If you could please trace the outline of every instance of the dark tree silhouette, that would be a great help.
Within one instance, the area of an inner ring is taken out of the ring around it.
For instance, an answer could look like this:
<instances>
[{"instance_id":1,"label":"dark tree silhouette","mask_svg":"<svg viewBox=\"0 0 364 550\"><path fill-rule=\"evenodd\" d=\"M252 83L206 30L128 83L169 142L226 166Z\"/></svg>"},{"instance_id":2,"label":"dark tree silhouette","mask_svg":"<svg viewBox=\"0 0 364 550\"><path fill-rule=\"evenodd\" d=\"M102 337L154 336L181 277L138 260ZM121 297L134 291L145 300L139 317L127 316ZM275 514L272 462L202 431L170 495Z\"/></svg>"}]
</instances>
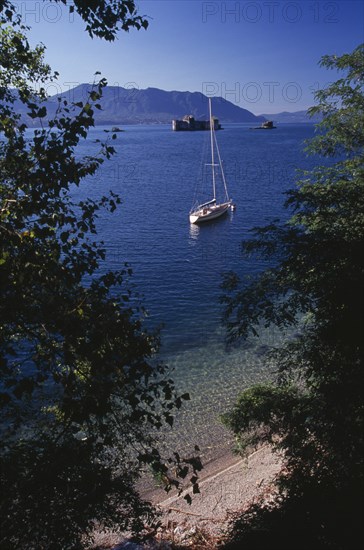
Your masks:
<instances>
[{"instance_id":1,"label":"dark tree silhouette","mask_svg":"<svg viewBox=\"0 0 364 550\"><path fill-rule=\"evenodd\" d=\"M351 53L343 56L324 56L322 66L342 72L342 77L316 94L317 105L310 112L324 115L317 136L312 139L308 148L312 153L332 158L332 162L304 174L296 189L289 192L286 204L293 216L284 224L276 223L254 230L255 238L243 244L247 254L258 254L274 260L273 267L265 271L252 283L241 283L236 275L228 275L225 282L226 321L231 339L243 338L260 325L298 326L300 335L274 354L279 374L276 383L256 386L242 393L233 410L224 419L235 433L242 448L266 441L283 453L285 468L278 481L279 492L274 509L256 506L238 521L234 531L235 544L253 548L310 548L351 549L357 547L356 538L362 538L360 523L363 499L363 355L364 187L363 147L364 143L363 111L364 51L362 44Z\"/></svg>"},{"instance_id":2,"label":"dark tree silhouette","mask_svg":"<svg viewBox=\"0 0 364 550\"><path fill-rule=\"evenodd\" d=\"M9 1L0 1L0 245L0 404L1 410L0 433L1 508L0 548L65 550L83 548L96 522L101 526L138 530L153 517L154 509L139 498L135 485L145 464L162 475L168 485L179 483L171 475L156 446L156 434L165 423L172 424L174 412L188 396L177 396L166 367L152 358L158 347L158 337L143 330L142 312L131 305L129 283L131 271L127 265L120 272L99 273L106 253L96 235L96 220L100 209L115 210L121 199L115 194L74 202L71 192L115 152L109 141L100 144L98 154L81 158L76 149L94 123L94 110L100 108L102 90L106 83L103 79L91 86L86 100L74 105L60 99L56 116L50 121L41 100L46 97L45 84L58 76L43 61L44 46L31 48L26 36L27 30ZM119 29L147 27L147 21L136 14L134 1L74 0L73 7L84 19L89 33L112 40ZM15 110L19 102L26 106L30 117L39 119L41 127L30 133ZM195 474L200 465L197 459L183 460L175 454L176 474L185 478L191 468Z\"/></svg>"}]
</instances>

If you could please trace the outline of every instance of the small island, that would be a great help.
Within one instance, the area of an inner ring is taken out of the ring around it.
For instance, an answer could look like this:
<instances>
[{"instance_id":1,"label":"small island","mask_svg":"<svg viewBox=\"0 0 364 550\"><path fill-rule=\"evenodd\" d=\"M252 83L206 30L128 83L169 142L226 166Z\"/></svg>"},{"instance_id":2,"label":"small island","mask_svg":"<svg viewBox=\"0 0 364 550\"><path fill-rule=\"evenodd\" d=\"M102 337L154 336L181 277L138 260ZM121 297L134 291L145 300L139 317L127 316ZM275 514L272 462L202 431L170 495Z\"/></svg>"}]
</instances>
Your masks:
<instances>
[{"instance_id":1,"label":"small island","mask_svg":"<svg viewBox=\"0 0 364 550\"><path fill-rule=\"evenodd\" d=\"M273 125L273 121L269 121L271 120L262 122L261 126L257 127L250 128L250 129L257 130L275 129L276 129L276 126Z\"/></svg>"}]
</instances>

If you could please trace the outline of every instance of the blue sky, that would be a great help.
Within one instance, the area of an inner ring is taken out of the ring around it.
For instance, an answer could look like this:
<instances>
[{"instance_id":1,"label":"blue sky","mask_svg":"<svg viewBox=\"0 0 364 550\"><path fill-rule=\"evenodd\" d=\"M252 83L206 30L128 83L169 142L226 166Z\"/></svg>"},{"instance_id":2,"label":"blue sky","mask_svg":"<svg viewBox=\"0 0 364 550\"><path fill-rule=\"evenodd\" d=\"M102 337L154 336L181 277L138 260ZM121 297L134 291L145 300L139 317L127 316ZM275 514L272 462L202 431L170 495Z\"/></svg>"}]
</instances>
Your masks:
<instances>
[{"instance_id":1,"label":"blue sky","mask_svg":"<svg viewBox=\"0 0 364 550\"><path fill-rule=\"evenodd\" d=\"M364 3L358 0L303 0L291 1L269 0L256 1L154 0L141 0L137 3L140 14L149 16L149 30L122 32L114 43L106 43L96 38L91 40L84 30L84 26L78 15L70 16L66 7L39 0L17 0L18 7L30 28L31 44L42 42L47 46L46 59L60 74L57 86L49 89L52 94L84 82L92 82L95 71L100 71L111 85L142 88L155 87L167 90L189 90L220 96L256 114L302 110L313 104L313 91L336 78L335 74L319 67L318 62L322 55L348 53L364 40Z\"/></svg>"}]
</instances>

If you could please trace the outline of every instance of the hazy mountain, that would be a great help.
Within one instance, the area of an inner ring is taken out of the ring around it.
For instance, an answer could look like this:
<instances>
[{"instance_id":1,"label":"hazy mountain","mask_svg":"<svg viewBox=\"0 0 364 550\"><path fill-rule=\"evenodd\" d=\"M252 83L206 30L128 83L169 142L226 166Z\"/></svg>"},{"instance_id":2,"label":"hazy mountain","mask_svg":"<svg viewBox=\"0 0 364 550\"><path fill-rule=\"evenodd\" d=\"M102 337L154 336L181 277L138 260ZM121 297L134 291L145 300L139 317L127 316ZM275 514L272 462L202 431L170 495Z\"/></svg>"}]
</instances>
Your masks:
<instances>
[{"instance_id":1,"label":"hazy mountain","mask_svg":"<svg viewBox=\"0 0 364 550\"><path fill-rule=\"evenodd\" d=\"M199 120L208 120L208 101L206 96L199 92L166 91L155 88L148 88L144 90L111 86L107 86L103 91L103 96L100 102L102 107L100 111L95 109L95 120L97 125L118 125L147 123L170 123L174 119L181 119L185 115L192 115ZM245 122L259 125L263 120L272 120L276 123L316 123L321 120L321 116L309 117L307 111L285 112L257 116L247 110L237 106L222 98L212 97L212 113L219 119L221 124ZM53 118L59 103L59 98L66 100L69 104L87 100L91 86L87 84L82 84L66 92L52 96L44 104L47 108L48 115ZM39 120L29 118L26 114L26 110L21 102L16 102L16 111L21 113L29 126L35 126L39 124Z\"/></svg>"},{"instance_id":2,"label":"hazy mountain","mask_svg":"<svg viewBox=\"0 0 364 550\"><path fill-rule=\"evenodd\" d=\"M277 123L317 123L323 118L317 115L310 117L305 110L300 111L292 112L284 112L273 114L266 114L260 115L268 120L272 120Z\"/></svg>"},{"instance_id":3,"label":"hazy mountain","mask_svg":"<svg viewBox=\"0 0 364 550\"><path fill-rule=\"evenodd\" d=\"M95 110L95 118L96 124L105 124L117 125L143 123L170 123L174 119L180 119L185 115L192 115L197 119L208 120L208 101L206 96L199 92L166 91L155 88L148 88L144 90L107 86L103 91L103 96L100 102L102 110ZM213 97L212 102L213 114L219 119L222 124L229 122L260 122L264 120L264 116L257 116L245 109L241 108L222 98ZM50 97L45 104L49 115L53 117L58 105L58 97L71 102L86 101L91 85L82 84L66 92ZM26 122L31 126L35 126L38 122L26 116ZM19 103L18 111L25 115L24 107Z\"/></svg>"}]
</instances>

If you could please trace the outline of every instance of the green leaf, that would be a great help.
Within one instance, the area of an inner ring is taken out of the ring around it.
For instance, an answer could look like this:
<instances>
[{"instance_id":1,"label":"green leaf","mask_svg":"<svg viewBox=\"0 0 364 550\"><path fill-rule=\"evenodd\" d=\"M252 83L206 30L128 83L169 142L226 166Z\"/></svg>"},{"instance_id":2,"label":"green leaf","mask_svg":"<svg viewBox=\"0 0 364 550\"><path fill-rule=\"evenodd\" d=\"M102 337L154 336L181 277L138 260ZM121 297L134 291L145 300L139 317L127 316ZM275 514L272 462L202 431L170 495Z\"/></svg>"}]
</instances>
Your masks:
<instances>
[{"instance_id":1,"label":"green leaf","mask_svg":"<svg viewBox=\"0 0 364 550\"><path fill-rule=\"evenodd\" d=\"M37 116L40 118L42 118L46 116L47 114L47 110L45 106L41 107L38 111Z\"/></svg>"}]
</instances>

